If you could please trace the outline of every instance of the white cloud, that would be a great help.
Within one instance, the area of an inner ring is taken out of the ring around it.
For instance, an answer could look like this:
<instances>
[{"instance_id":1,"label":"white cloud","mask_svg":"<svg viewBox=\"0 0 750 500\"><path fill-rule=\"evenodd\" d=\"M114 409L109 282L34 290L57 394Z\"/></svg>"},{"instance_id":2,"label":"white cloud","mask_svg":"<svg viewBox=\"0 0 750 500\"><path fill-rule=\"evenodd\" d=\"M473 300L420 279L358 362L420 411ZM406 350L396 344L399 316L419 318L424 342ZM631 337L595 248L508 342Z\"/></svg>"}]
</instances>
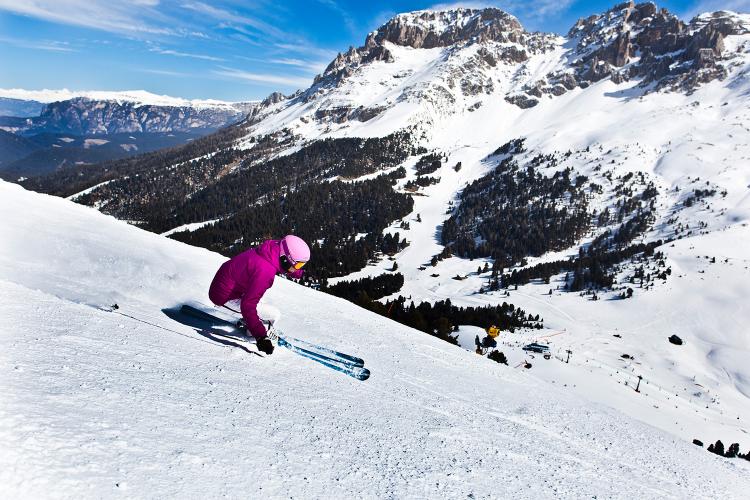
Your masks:
<instances>
[{"instance_id":1,"label":"white cloud","mask_svg":"<svg viewBox=\"0 0 750 500\"><path fill-rule=\"evenodd\" d=\"M686 11L682 13L682 18L689 19L697 15L707 12L713 12L721 10L725 10L743 13L750 13L750 0L700 0L693 3Z\"/></svg>"},{"instance_id":2,"label":"white cloud","mask_svg":"<svg viewBox=\"0 0 750 500\"><path fill-rule=\"evenodd\" d=\"M43 40L39 41L35 40L34 41L22 39L6 37L0 37L0 43L12 45L16 47L57 52L78 52L69 46L68 42L54 41Z\"/></svg>"},{"instance_id":3,"label":"white cloud","mask_svg":"<svg viewBox=\"0 0 750 500\"><path fill-rule=\"evenodd\" d=\"M220 76L236 80L257 83L261 83L277 85L289 87L302 88L308 87L312 83L312 79L308 77L291 76L285 75L249 72L237 69L220 66L218 70L214 70L213 73Z\"/></svg>"},{"instance_id":4,"label":"white cloud","mask_svg":"<svg viewBox=\"0 0 750 500\"><path fill-rule=\"evenodd\" d=\"M178 77L182 78L187 77L193 78L197 77L197 75L181 72L166 70L155 69L147 68L139 68L136 70L146 73L164 76Z\"/></svg>"},{"instance_id":5,"label":"white cloud","mask_svg":"<svg viewBox=\"0 0 750 500\"><path fill-rule=\"evenodd\" d=\"M191 31L187 33L188 35L195 38L199 38L207 40L211 38L210 36L205 33L198 31Z\"/></svg>"},{"instance_id":6,"label":"white cloud","mask_svg":"<svg viewBox=\"0 0 750 500\"><path fill-rule=\"evenodd\" d=\"M323 59L331 60L336 56L337 52L332 50L319 48L312 45L296 43L276 43L273 47L289 52L303 54L308 54L317 56Z\"/></svg>"},{"instance_id":7,"label":"white cloud","mask_svg":"<svg viewBox=\"0 0 750 500\"><path fill-rule=\"evenodd\" d=\"M202 14L209 16L215 19L229 24L233 28L243 33L247 34L245 27L249 27L256 31L273 37L282 39L287 36L283 31L271 25L260 20L241 15L200 2L190 2L182 5L183 8Z\"/></svg>"},{"instance_id":8,"label":"white cloud","mask_svg":"<svg viewBox=\"0 0 750 500\"><path fill-rule=\"evenodd\" d=\"M224 59L217 57L207 55L191 53L184 52L152 46L149 49L149 51L165 55L170 55L178 57L184 57L204 60L215 61L226 61Z\"/></svg>"},{"instance_id":9,"label":"white cloud","mask_svg":"<svg viewBox=\"0 0 750 500\"><path fill-rule=\"evenodd\" d=\"M286 58L281 58L277 59L272 59L268 61L269 63L286 65L302 67L307 66L308 62L300 59Z\"/></svg>"},{"instance_id":10,"label":"white cloud","mask_svg":"<svg viewBox=\"0 0 750 500\"><path fill-rule=\"evenodd\" d=\"M145 20L163 17L155 10L158 0L138 0L134 1L122 0L23 0L0 0L0 9L18 14L42 19L47 21L130 35L169 35L175 33L170 29Z\"/></svg>"},{"instance_id":11,"label":"white cloud","mask_svg":"<svg viewBox=\"0 0 750 500\"><path fill-rule=\"evenodd\" d=\"M267 61L269 63L303 68L315 72L319 72L325 68L329 63L328 61L314 61L292 58L274 58Z\"/></svg>"}]
</instances>

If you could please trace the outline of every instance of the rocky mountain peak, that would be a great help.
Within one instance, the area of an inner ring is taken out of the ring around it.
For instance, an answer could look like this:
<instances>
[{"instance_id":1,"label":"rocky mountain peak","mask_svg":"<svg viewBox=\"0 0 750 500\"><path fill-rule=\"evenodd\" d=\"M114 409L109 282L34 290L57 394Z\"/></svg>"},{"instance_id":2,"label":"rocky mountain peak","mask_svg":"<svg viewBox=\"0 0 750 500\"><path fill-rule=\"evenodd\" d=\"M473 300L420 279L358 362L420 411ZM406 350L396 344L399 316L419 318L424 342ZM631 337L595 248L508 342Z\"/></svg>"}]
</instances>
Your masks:
<instances>
[{"instance_id":1,"label":"rocky mountain peak","mask_svg":"<svg viewBox=\"0 0 750 500\"><path fill-rule=\"evenodd\" d=\"M272 93L261 101L261 107L268 107L283 101L287 99L288 97L282 93L277 91Z\"/></svg>"},{"instance_id":2,"label":"rocky mountain peak","mask_svg":"<svg viewBox=\"0 0 750 500\"><path fill-rule=\"evenodd\" d=\"M469 42L491 41L521 43L525 30L515 17L497 8L473 9L459 8L450 10L434 11L426 10L397 15L375 31L369 34L365 43L365 48L371 48L386 41L398 45L416 48L427 48L444 47Z\"/></svg>"},{"instance_id":3,"label":"rocky mountain peak","mask_svg":"<svg viewBox=\"0 0 750 500\"><path fill-rule=\"evenodd\" d=\"M617 74L616 78L625 79L633 75L620 74L617 69L626 66L631 60L636 51L641 50L647 58L660 56L680 49L686 32L686 27L684 23L665 9L659 10L653 2L637 4L631 1L619 4L601 14L578 20L568 34L569 38L575 42L577 55L574 64L577 68L578 76L585 81L592 82Z\"/></svg>"},{"instance_id":4,"label":"rocky mountain peak","mask_svg":"<svg viewBox=\"0 0 750 500\"><path fill-rule=\"evenodd\" d=\"M725 38L732 35L741 35L749 32L747 17L723 11L701 15L686 24L666 9L659 9L654 2L638 3L630 1L617 5L603 13L579 19L567 34L573 48L570 53L569 68L548 74L544 79L529 83L521 93L505 99L524 107L534 106L543 94L560 94L577 87L584 88L593 83L609 78L616 83L632 80L642 86L657 90L676 90L690 93L703 83L727 77L727 67L738 54L725 50Z\"/></svg>"},{"instance_id":5,"label":"rocky mountain peak","mask_svg":"<svg viewBox=\"0 0 750 500\"><path fill-rule=\"evenodd\" d=\"M387 47L385 42L406 47L426 49L472 44L491 41L524 45L530 36L515 17L497 8L472 9L464 8L434 11L428 10L399 14L368 35L363 46L358 48L350 47L348 51L338 54L322 74L315 79L316 83L326 79L340 79L349 75L354 67L376 60L392 61L393 57Z\"/></svg>"}]
</instances>

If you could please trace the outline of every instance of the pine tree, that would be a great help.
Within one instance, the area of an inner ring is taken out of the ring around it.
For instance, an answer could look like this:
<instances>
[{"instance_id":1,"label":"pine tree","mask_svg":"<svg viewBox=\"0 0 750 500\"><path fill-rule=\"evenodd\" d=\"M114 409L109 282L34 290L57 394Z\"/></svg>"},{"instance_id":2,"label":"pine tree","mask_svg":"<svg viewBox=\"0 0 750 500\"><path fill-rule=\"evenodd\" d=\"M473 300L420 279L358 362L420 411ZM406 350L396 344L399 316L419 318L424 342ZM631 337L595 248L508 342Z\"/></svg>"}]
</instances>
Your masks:
<instances>
[{"instance_id":1,"label":"pine tree","mask_svg":"<svg viewBox=\"0 0 750 500\"><path fill-rule=\"evenodd\" d=\"M717 440L715 444L709 444L708 451L714 453L723 457L725 452L723 442L722 444L721 440Z\"/></svg>"},{"instance_id":2,"label":"pine tree","mask_svg":"<svg viewBox=\"0 0 750 500\"><path fill-rule=\"evenodd\" d=\"M503 352L495 350L493 350L493 351L489 353L487 357L492 360L503 364L508 365L508 362L506 357Z\"/></svg>"}]
</instances>

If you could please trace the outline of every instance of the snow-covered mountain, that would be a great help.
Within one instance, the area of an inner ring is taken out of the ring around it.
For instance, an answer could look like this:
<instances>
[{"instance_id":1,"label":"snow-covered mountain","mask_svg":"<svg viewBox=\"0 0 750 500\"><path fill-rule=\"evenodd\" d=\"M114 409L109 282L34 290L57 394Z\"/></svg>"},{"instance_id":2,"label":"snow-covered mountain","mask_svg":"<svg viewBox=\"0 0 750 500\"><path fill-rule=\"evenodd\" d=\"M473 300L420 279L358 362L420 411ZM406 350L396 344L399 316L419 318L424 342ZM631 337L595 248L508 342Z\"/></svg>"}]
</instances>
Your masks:
<instances>
[{"instance_id":1,"label":"snow-covered mountain","mask_svg":"<svg viewBox=\"0 0 750 500\"><path fill-rule=\"evenodd\" d=\"M197 130L214 130L243 119L258 106L259 102L227 102L215 100L191 100L155 94L144 91L125 91L121 92L52 90L31 91L20 89L0 89L0 97L25 101L46 103L39 115L20 121L7 118L0 123L10 131L27 135L43 133L66 133L78 135L144 132L191 132Z\"/></svg>"},{"instance_id":2,"label":"snow-covered mountain","mask_svg":"<svg viewBox=\"0 0 750 500\"><path fill-rule=\"evenodd\" d=\"M361 383L280 348L269 359L207 338L195 329L169 319L162 311L187 300L204 300L210 279L223 257L150 233L65 200L26 191L0 181L0 211L14 216L0 219L3 243L0 247L0 353L0 495L7 498L134 497L381 497L646 498L666 497L743 498L750 485L747 461L723 459L665 432L577 396L572 388L544 382L530 372L503 366L361 309L343 300L279 279L264 300L281 310L280 329L362 356L372 371L371 379Z\"/></svg>"},{"instance_id":3,"label":"snow-covered mountain","mask_svg":"<svg viewBox=\"0 0 750 500\"><path fill-rule=\"evenodd\" d=\"M296 98L265 112L274 119L254 129L257 133L287 128L305 137L319 137L323 125L328 135L336 129L339 134L383 133L383 128L368 122L376 118L389 131L408 126L415 126L428 130L436 127L438 120L461 116L502 99L521 108L529 108L555 99L574 90L583 90L599 82L609 82L629 91L635 97L660 90L691 92L707 82L727 79L731 70L736 79L746 80L747 35L750 31L750 19L747 14L720 12L698 16L687 25L664 9L659 11L653 3L635 4L631 2L619 5L602 14L579 20L566 37L526 31L514 17L497 9L459 9L439 12L425 11L399 15L368 36L364 46L340 54L316 80L315 84Z\"/></svg>"},{"instance_id":4,"label":"snow-covered mountain","mask_svg":"<svg viewBox=\"0 0 750 500\"><path fill-rule=\"evenodd\" d=\"M543 320L544 330L524 329L502 334L500 348L516 367L526 360L541 378L689 440L736 442L749 448L750 372L745 362L750 352L746 330L750 314L743 301L749 294L750 194L750 15L723 11L704 14L686 23L651 3L625 3L577 22L566 36L527 32L514 17L497 9L422 11L398 15L367 37L363 46L340 54L310 88L291 96L275 96L256 108L247 120L199 147L116 166L71 170L24 185L70 197L108 213L177 238L231 253L271 231L296 230L318 243L331 283L398 272L404 275L404 286L384 301L401 296L416 303L449 300L456 306L473 307L510 303ZM331 219L347 217L319 200L339 200L340 193L357 193L364 221L348 220L332 229ZM520 347L533 340L549 342L556 359L533 358ZM478 330L456 322L460 344L471 350ZM383 235L397 234L410 244L381 253ZM388 205L389 213L367 200L392 182L393 190L379 205ZM352 254L360 256L361 266L335 267ZM666 340L674 334L684 341L679 347ZM276 225L262 226L259 220L284 221Z\"/></svg>"},{"instance_id":5,"label":"snow-covered mountain","mask_svg":"<svg viewBox=\"0 0 750 500\"><path fill-rule=\"evenodd\" d=\"M82 135L87 134L108 134L142 132L184 132L198 130L213 130L243 119L256 105L252 103L243 103L230 106L223 105L214 107L171 106L143 104L131 101L97 100L82 97L59 102L47 104L39 116L31 120L30 126L24 133L56 132Z\"/></svg>"},{"instance_id":6,"label":"snow-covered mountain","mask_svg":"<svg viewBox=\"0 0 750 500\"><path fill-rule=\"evenodd\" d=\"M237 110L253 101L232 102L210 99L190 99L156 94L142 90L116 91L99 91L93 90L73 91L66 89L54 89L32 90L14 88L12 89L0 89L0 97L11 99L49 103L71 100L77 98L85 98L96 101L113 101L121 103L127 102L142 106L147 105L153 106L207 108L221 108Z\"/></svg>"},{"instance_id":7,"label":"snow-covered mountain","mask_svg":"<svg viewBox=\"0 0 750 500\"><path fill-rule=\"evenodd\" d=\"M29 91L20 89L0 89L0 130L4 142L27 142L26 155L19 156L20 148L0 148L0 178L15 179L43 175L71 165L88 165L184 144L218 129L244 120L261 102L228 102L212 100L190 100L138 91L115 92L93 91L75 92L64 90ZM16 138L8 137L8 133L16 134Z\"/></svg>"}]
</instances>

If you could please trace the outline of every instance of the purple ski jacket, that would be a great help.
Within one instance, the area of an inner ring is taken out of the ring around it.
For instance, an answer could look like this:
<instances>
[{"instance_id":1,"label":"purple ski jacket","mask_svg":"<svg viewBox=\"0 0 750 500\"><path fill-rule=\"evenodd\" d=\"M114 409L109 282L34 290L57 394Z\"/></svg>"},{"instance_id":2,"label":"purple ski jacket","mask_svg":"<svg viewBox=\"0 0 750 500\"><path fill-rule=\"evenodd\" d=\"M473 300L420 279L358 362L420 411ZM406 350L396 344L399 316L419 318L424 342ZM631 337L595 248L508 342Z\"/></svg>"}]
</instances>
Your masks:
<instances>
[{"instance_id":1,"label":"purple ski jacket","mask_svg":"<svg viewBox=\"0 0 750 500\"><path fill-rule=\"evenodd\" d=\"M297 279L301 278L304 270L296 270L292 274L281 268L280 257L281 253L280 240L267 240L257 247L248 249L223 264L216 273L209 290L209 298L215 305L223 305L229 301L241 299L241 313L252 336L256 338L261 338L267 335L266 329L259 317L257 311L257 306L262 296L272 285L276 274L286 274L290 277Z\"/></svg>"}]
</instances>

